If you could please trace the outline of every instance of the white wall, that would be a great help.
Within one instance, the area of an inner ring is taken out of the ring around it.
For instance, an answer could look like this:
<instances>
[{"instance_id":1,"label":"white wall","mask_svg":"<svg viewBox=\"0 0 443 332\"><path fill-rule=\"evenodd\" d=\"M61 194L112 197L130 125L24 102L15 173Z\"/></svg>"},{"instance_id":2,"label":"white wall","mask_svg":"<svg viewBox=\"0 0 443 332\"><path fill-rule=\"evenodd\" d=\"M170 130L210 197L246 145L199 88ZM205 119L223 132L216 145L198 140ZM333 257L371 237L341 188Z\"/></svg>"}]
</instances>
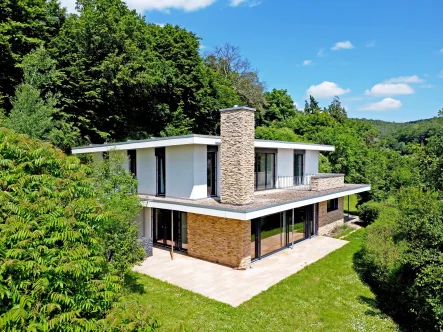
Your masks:
<instances>
[{"instance_id":1,"label":"white wall","mask_svg":"<svg viewBox=\"0 0 443 332\"><path fill-rule=\"evenodd\" d=\"M150 208L143 208L144 220L144 236L149 237L153 237L152 230L152 218L151 213L152 215L152 209Z\"/></svg>"},{"instance_id":2,"label":"white wall","mask_svg":"<svg viewBox=\"0 0 443 332\"><path fill-rule=\"evenodd\" d=\"M166 197L179 197L192 199L207 198L206 167L207 162L206 155L207 149L205 145L201 146L195 145L184 145L180 146L172 146L166 147Z\"/></svg>"},{"instance_id":3,"label":"white wall","mask_svg":"<svg viewBox=\"0 0 443 332\"><path fill-rule=\"evenodd\" d=\"M149 194L156 195L156 165L155 148L149 148L147 149L137 149L137 165L136 163L137 170L138 188L138 192L142 194Z\"/></svg>"},{"instance_id":4,"label":"white wall","mask_svg":"<svg viewBox=\"0 0 443 332\"><path fill-rule=\"evenodd\" d=\"M216 169L216 196L221 196L221 156L220 145L217 152Z\"/></svg>"},{"instance_id":5,"label":"white wall","mask_svg":"<svg viewBox=\"0 0 443 332\"><path fill-rule=\"evenodd\" d=\"M276 175L279 176L293 176L293 168L294 150L290 149L278 149L277 158L277 171Z\"/></svg>"},{"instance_id":6,"label":"white wall","mask_svg":"<svg viewBox=\"0 0 443 332\"><path fill-rule=\"evenodd\" d=\"M318 166L319 162L318 155L318 151L306 150L305 155L305 174L317 174L318 172Z\"/></svg>"}]
</instances>

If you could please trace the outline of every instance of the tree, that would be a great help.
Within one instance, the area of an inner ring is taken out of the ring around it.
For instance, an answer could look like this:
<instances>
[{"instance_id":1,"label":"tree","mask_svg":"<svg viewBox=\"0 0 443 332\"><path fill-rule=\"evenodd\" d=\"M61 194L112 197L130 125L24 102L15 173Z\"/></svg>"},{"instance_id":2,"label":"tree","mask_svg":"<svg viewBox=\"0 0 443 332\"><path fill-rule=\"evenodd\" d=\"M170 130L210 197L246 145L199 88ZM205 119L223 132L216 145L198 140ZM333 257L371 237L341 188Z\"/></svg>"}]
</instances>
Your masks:
<instances>
[{"instance_id":1,"label":"tree","mask_svg":"<svg viewBox=\"0 0 443 332\"><path fill-rule=\"evenodd\" d=\"M19 65L22 69L24 82L17 87L14 96L11 100L13 107L5 124L9 127L20 133L25 133L32 137L50 141L65 151L69 151L71 146L80 141L79 136L79 130L69 120L68 116L57 108L58 100L57 96L48 91L51 84L60 82L62 75L55 67L57 62L50 58L46 50L42 46L40 48L24 56L21 64ZM42 97L42 91L46 91L46 95Z\"/></svg>"},{"instance_id":2,"label":"tree","mask_svg":"<svg viewBox=\"0 0 443 332\"><path fill-rule=\"evenodd\" d=\"M36 330L73 331L94 329L95 324L104 317L116 297L119 287L118 278L111 276L107 271L107 265L101 239L95 229L108 218L94 195L94 184L89 178L90 170L74 157L67 157L59 150L52 148L49 144L17 134L8 129L0 128L0 183L2 187L0 197L0 329L12 331L27 330Z\"/></svg>"},{"instance_id":3,"label":"tree","mask_svg":"<svg viewBox=\"0 0 443 332\"><path fill-rule=\"evenodd\" d=\"M2 68L0 75L0 96L5 97L5 108L8 112L12 106L9 103L9 98L13 95L15 86L22 82L22 72L17 65L22 61L23 56L27 54L34 49L46 44L58 33L65 20L65 9L61 8L59 2L55 0L3 0L0 4L0 68Z\"/></svg>"},{"instance_id":4,"label":"tree","mask_svg":"<svg viewBox=\"0 0 443 332\"><path fill-rule=\"evenodd\" d=\"M347 119L347 114L346 110L341 104L340 100L338 96L335 96L332 101L327 110L332 117L339 122L342 123Z\"/></svg>"},{"instance_id":5,"label":"tree","mask_svg":"<svg viewBox=\"0 0 443 332\"><path fill-rule=\"evenodd\" d=\"M313 96L310 95L309 97L309 101L310 102L306 101L305 102L304 112L308 114L313 114L321 112L321 110L318 103Z\"/></svg>"},{"instance_id":6,"label":"tree","mask_svg":"<svg viewBox=\"0 0 443 332\"><path fill-rule=\"evenodd\" d=\"M240 48L227 43L221 46L216 46L213 51L206 54L205 61L208 66L222 75L223 77L231 82L240 99L240 103L247 106L256 108L259 112L263 112L264 108L266 105L266 100L263 95L265 88L265 84L260 81L257 70L252 68L252 66L249 60L241 54Z\"/></svg>"},{"instance_id":7,"label":"tree","mask_svg":"<svg viewBox=\"0 0 443 332\"><path fill-rule=\"evenodd\" d=\"M271 92L265 92L264 96L267 102L267 109L264 113L264 117L265 121L270 122L275 121L273 120L281 121L289 117L294 115L296 111L295 109L293 100L287 92L287 90L278 90L274 88Z\"/></svg>"},{"instance_id":8,"label":"tree","mask_svg":"<svg viewBox=\"0 0 443 332\"><path fill-rule=\"evenodd\" d=\"M380 215L374 224L368 227L366 238L361 252L357 255L356 266L362 277L371 287L377 296L378 302L386 312L392 315L402 325L415 330L428 331L440 331L443 327L443 270L442 266L443 248L443 209L437 193L433 192L424 192L415 188L408 188L400 191L395 209L381 210Z\"/></svg>"},{"instance_id":9,"label":"tree","mask_svg":"<svg viewBox=\"0 0 443 332\"><path fill-rule=\"evenodd\" d=\"M145 255L143 250L137 241L138 235L138 228L133 219L141 212L140 201L137 194L137 182L133 175L125 170L122 166L127 160L119 151L110 151L109 157L95 163L94 168L94 178L96 195L106 211L106 220L98 225L98 233L102 241L111 272L123 279L126 272L136 264L143 260Z\"/></svg>"}]
</instances>

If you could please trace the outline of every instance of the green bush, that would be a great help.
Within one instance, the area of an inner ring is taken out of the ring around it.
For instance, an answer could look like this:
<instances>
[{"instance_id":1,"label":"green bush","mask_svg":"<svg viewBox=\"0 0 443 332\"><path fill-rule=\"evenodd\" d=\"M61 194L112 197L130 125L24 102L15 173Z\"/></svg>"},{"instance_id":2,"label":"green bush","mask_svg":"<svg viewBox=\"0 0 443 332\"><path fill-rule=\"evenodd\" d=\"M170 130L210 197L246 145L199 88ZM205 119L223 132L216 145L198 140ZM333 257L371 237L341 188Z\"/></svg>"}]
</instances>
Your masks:
<instances>
[{"instance_id":1,"label":"green bush","mask_svg":"<svg viewBox=\"0 0 443 332\"><path fill-rule=\"evenodd\" d=\"M373 290L382 309L396 319L399 324L420 331L443 331L443 207L437 193L424 193L417 189L410 188L402 190L398 196L396 207L385 205L378 210L378 219L371 225L367 227L365 239L361 250L355 257L355 266L362 278Z\"/></svg>"},{"instance_id":2,"label":"green bush","mask_svg":"<svg viewBox=\"0 0 443 332\"><path fill-rule=\"evenodd\" d=\"M102 222L105 217L98 200L94 198L93 184L89 179L90 169L80 164L78 158L68 157L50 145L0 127L0 222L0 330L40 330L77 331L94 329L96 321L103 318L116 297L119 287L118 279L107 272L107 263L103 253L103 246L93 226Z\"/></svg>"},{"instance_id":3,"label":"green bush","mask_svg":"<svg viewBox=\"0 0 443 332\"><path fill-rule=\"evenodd\" d=\"M358 208L358 211L360 219L364 224L369 225L373 223L379 216L380 212L383 207L383 204L378 202L370 201L360 205Z\"/></svg>"}]
</instances>

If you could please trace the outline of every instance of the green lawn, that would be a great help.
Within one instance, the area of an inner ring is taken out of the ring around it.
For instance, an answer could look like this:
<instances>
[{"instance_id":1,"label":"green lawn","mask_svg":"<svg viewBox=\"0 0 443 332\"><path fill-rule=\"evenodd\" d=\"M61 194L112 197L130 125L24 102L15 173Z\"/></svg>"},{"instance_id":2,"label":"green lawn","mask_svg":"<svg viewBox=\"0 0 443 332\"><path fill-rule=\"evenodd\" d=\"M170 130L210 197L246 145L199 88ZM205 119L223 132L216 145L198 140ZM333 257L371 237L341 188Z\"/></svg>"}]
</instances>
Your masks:
<instances>
[{"instance_id":1,"label":"green lawn","mask_svg":"<svg viewBox=\"0 0 443 332\"><path fill-rule=\"evenodd\" d=\"M143 293L129 292L114 312L117 316L135 312L134 308L139 305L147 309L151 316L159 321L162 331L186 330L211 331L397 331L397 327L390 318L384 315L374 307L374 295L359 279L353 268L352 261L354 253L359 249L364 231L360 230L347 237L350 243L319 261L305 268L297 274L291 276L236 308L207 298L164 282L140 274L138 282L145 288Z\"/></svg>"},{"instance_id":2,"label":"green lawn","mask_svg":"<svg viewBox=\"0 0 443 332\"><path fill-rule=\"evenodd\" d=\"M357 201L357 196L358 195L354 194L352 195L351 195L344 197L344 210L345 214L349 213L352 215L356 215L358 214L356 204L357 206L358 199ZM349 203L349 212L348 209L348 196L350 200Z\"/></svg>"}]
</instances>

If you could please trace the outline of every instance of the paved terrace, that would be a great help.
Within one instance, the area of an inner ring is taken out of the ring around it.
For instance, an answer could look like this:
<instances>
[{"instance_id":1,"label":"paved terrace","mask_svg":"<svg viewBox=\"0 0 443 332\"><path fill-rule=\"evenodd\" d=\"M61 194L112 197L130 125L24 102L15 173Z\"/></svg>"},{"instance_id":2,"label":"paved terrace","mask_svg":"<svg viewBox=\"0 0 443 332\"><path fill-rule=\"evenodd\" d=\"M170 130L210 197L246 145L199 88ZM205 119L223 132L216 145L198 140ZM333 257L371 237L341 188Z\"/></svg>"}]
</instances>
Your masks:
<instances>
[{"instance_id":1,"label":"paved terrace","mask_svg":"<svg viewBox=\"0 0 443 332\"><path fill-rule=\"evenodd\" d=\"M347 191L357 189L364 188L368 186L364 184L345 184L344 186L327 190L317 191L282 189L278 189L259 191L255 191L254 196L255 198L253 204L244 205L222 204L218 198L207 198L194 200L178 198L164 197L159 197L152 195L147 195L141 194L139 195L142 200L168 203L181 204L188 206L192 206L206 208L244 212L254 211L291 202L301 201Z\"/></svg>"},{"instance_id":2,"label":"paved terrace","mask_svg":"<svg viewBox=\"0 0 443 332\"><path fill-rule=\"evenodd\" d=\"M181 253L174 253L174 260L171 260L170 252L164 249L154 248L152 257L147 258L142 264L134 267L134 271L139 272L213 299L236 307L277 283L327 255L346 244L347 241L322 236L318 236L294 245L293 249L285 249L273 255L253 263L250 269L244 270L237 270L221 265L194 258Z\"/></svg>"}]
</instances>

